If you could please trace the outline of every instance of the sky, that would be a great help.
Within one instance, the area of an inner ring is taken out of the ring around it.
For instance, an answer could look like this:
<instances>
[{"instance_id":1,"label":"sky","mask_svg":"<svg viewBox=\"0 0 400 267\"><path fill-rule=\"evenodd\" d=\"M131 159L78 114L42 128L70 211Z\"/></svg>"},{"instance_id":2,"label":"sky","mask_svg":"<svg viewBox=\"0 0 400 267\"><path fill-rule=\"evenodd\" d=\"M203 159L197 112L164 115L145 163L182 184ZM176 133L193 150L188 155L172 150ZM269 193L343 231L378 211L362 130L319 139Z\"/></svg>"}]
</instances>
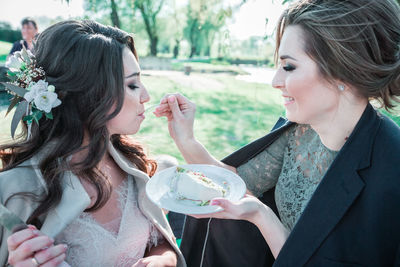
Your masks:
<instances>
[{"instance_id":1,"label":"sky","mask_svg":"<svg viewBox=\"0 0 400 267\"><path fill-rule=\"evenodd\" d=\"M29 17L46 16L50 18L56 18L58 15L64 18L68 18L78 16L82 16L84 11L83 6L83 0L70 0L69 6L66 1L56 0L0 0L0 20L8 22L15 28L20 28L20 23L24 17Z\"/></svg>"},{"instance_id":2,"label":"sky","mask_svg":"<svg viewBox=\"0 0 400 267\"><path fill-rule=\"evenodd\" d=\"M251 36L263 36L272 34L279 16L283 10L283 6L281 4L282 0L248 0L233 17L228 26L231 36L237 39L246 39ZM82 16L84 12L83 5L83 0L70 0L69 6L66 1L56 0L0 0L0 21L4 21L8 22L15 28L19 28L21 20L25 17L31 16L33 17L46 16L50 18L62 17L66 19L73 17ZM229 0L234 4L241 0ZM266 26L266 18L268 18L268 23Z\"/></svg>"}]
</instances>

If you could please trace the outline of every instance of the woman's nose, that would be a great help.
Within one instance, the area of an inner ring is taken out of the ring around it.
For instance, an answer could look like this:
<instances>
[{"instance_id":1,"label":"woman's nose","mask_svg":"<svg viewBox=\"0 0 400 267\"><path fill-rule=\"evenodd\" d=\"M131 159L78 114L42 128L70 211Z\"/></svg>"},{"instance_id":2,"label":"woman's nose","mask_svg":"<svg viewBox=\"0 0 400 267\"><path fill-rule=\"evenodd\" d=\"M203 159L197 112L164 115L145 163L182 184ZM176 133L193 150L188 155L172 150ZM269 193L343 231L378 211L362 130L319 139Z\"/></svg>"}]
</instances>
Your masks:
<instances>
[{"instance_id":1,"label":"woman's nose","mask_svg":"<svg viewBox=\"0 0 400 267\"><path fill-rule=\"evenodd\" d=\"M149 101L150 99L150 97L146 88L144 86L141 96L141 103L145 103Z\"/></svg>"},{"instance_id":2,"label":"woman's nose","mask_svg":"<svg viewBox=\"0 0 400 267\"><path fill-rule=\"evenodd\" d=\"M272 87L278 89L280 89L284 87L284 80L283 75L282 75L280 70L278 69L275 73L275 74L272 80Z\"/></svg>"}]
</instances>

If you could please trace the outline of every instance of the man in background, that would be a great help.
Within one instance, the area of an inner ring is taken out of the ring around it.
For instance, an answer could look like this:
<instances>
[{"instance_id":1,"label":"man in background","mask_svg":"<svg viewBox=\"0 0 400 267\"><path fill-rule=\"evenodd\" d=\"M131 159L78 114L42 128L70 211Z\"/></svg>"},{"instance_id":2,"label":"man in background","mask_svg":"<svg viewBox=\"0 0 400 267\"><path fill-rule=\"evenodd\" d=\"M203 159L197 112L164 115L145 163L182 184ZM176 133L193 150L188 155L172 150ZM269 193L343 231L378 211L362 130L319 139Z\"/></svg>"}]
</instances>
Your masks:
<instances>
[{"instance_id":1,"label":"man in background","mask_svg":"<svg viewBox=\"0 0 400 267\"><path fill-rule=\"evenodd\" d=\"M22 20L21 25L22 26L21 31L22 36L23 40L20 40L14 43L12 48L9 54L10 55L17 51L21 51L24 46L27 50L33 50L33 43L37 34L38 34L38 29L36 21L30 18L26 18Z\"/></svg>"}]
</instances>

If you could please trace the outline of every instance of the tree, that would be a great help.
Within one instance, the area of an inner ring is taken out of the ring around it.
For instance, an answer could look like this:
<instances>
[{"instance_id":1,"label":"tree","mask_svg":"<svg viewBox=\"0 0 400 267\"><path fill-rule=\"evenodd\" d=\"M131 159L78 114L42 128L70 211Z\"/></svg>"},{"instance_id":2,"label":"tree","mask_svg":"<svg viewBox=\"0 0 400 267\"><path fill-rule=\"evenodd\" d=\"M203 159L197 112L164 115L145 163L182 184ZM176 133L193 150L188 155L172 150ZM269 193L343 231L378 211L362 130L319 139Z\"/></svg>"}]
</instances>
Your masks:
<instances>
[{"instance_id":1,"label":"tree","mask_svg":"<svg viewBox=\"0 0 400 267\"><path fill-rule=\"evenodd\" d=\"M164 4L164 0L135 0L134 4L135 8L139 10L144 22L146 31L150 42L150 54L153 56L157 56L157 45L159 40L157 20L157 16L161 10Z\"/></svg>"},{"instance_id":2,"label":"tree","mask_svg":"<svg viewBox=\"0 0 400 267\"><path fill-rule=\"evenodd\" d=\"M172 5L172 9L173 11L172 16L172 20L175 25L175 27L171 27L172 29L172 35L174 40L173 51L173 58L177 58L179 54L180 46L180 42L182 41L183 35L183 29L184 19L182 10L178 9L177 5L176 4L176 0L173 0Z\"/></svg>"},{"instance_id":3,"label":"tree","mask_svg":"<svg viewBox=\"0 0 400 267\"><path fill-rule=\"evenodd\" d=\"M22 39L21 33L20 30L13 30L11 25L7 22L0 21L0 40L13 43L14 42L19 40Z\"/></svg>"},{"instance_id":4,"label":"tree","mask_svg":"<svg viewBox=\"0 0 400 267\"><path fill-rule=\"evenodd\" d=\"M120 28L121 28L121 26L117 10L117 6L115 2L115 0L111 0L111 20L114 26Z\"/></svg>"},{"instance_id":5,"label":"tree","mask_svg":"<svg viewBox=\"0 0 400 267\"><path fill-rule=\"evenodd\" d=\"M224 26L226 18L232 16L232 8L224 6L223 0L189 0L187 11L187 24L184 30L184 34L189 43L191 48L189 57L193 57L195 55L200 55L201 51L206 56L210 56L211 45L217 32Z\"/></svg>"},{"instance_id":6,"label":"tree","mask_svg":"<svg viewBox=\"0 0 400 267\"><path fill-rule=\"evenodd\" d=\"M186 38L190 44L190 53L189 57L191 58L195 55L198 54L198 39L199 41L201 27L200 26L200 12L196 12L193 7L190 3L191 2L190 0L187 12L187 25L184 30L184 34Z\"/></svg>"},{"instance_id":7,"label":"tree","mask_svg":"<svg viewBox=\"0 0 400 267\"><path fill-rule=\"evenodd\" d=\"M121 28L121 24L120 19L118 13L118 2L117 4L115 0L106 0L108 1L100 0L86 0L84 1L85 7L85 9L89 11L93 11L95 13L100 10L104 12L104 11L108 13L110 17L111 23L114 27ZM71 1L67 1L68 3Z\"/></svg>"}]
</instances>

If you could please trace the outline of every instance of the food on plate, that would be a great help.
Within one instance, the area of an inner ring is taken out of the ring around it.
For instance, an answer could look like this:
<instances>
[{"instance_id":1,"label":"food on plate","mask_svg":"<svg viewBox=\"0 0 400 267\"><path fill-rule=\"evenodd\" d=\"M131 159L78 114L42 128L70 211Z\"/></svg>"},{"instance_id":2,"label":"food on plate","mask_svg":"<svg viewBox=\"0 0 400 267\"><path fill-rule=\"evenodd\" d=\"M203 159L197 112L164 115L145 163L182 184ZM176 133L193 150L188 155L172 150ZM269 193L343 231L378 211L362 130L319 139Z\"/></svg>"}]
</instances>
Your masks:
<instances>
[{"instance_id":1,"label":"food on plate","mask_svg":"<svg viewBox=\"0 0 400 267\"><path fill-rule=\"evenodd\" d=\"M195 201L200 202L199 205L208 205L210 200L216 197L224 197L226 194L226 189L214 182L209 178L200 172L196 172L179 167L178 166L176 170L175 185L175 191L179 199L183 199Z\"/></svg>"}]
</instances>

